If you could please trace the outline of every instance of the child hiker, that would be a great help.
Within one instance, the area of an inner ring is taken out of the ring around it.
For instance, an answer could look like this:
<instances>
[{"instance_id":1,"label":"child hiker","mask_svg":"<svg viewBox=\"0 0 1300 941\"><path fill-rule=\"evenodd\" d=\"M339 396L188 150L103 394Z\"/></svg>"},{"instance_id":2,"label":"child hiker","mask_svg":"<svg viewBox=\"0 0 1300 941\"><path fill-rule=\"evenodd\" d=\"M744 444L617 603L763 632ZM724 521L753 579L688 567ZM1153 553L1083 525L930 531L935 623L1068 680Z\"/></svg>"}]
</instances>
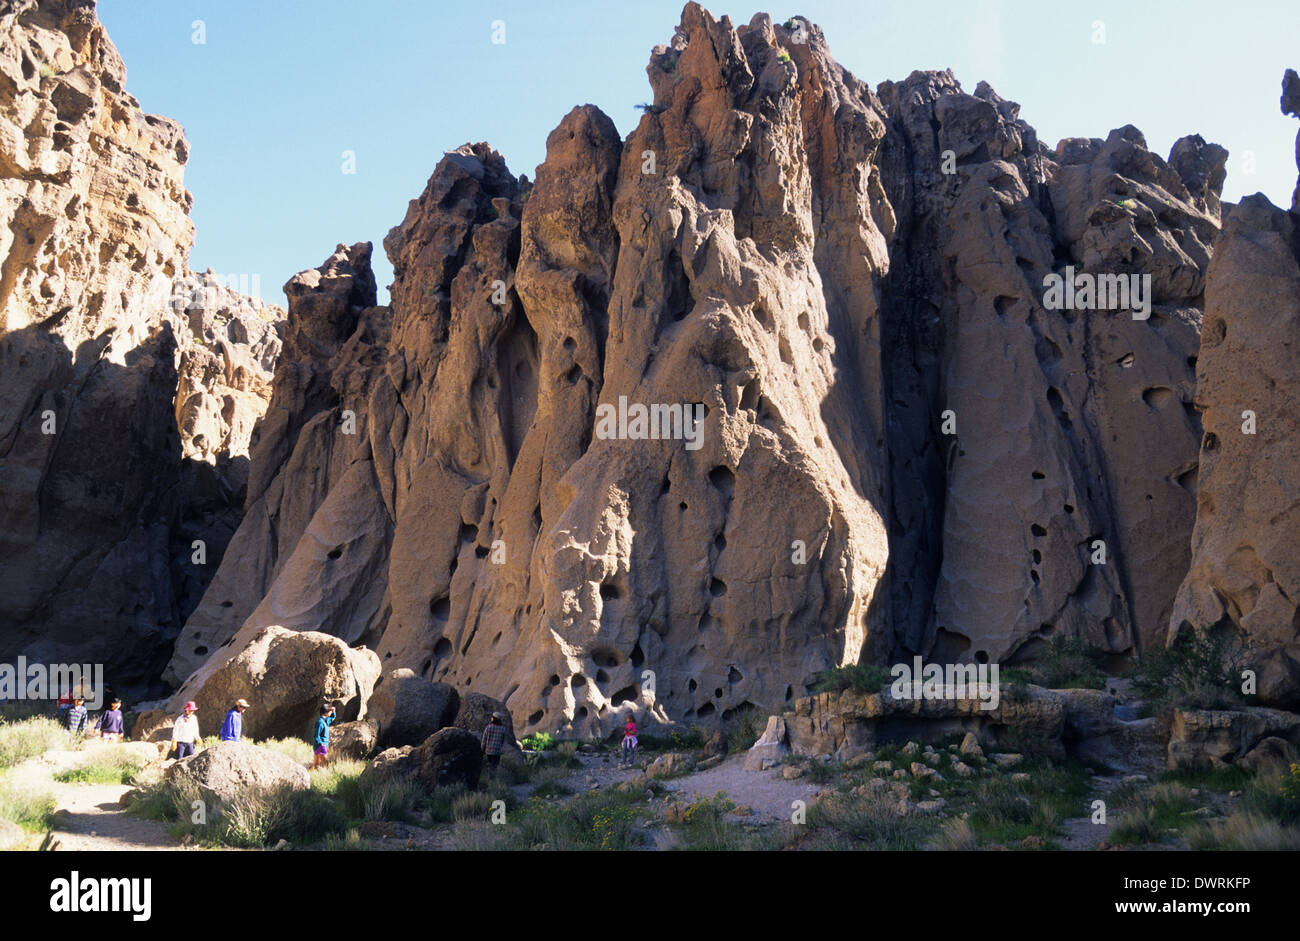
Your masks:
<instances>
[{"instance_id":1,"label":"child hiker","mask_svg":"<svg viewBox=\"0 0 1300 941\"><path fill-rule=\"evenodd\" d=\"M110 703L110 708L101 714L96 724L101 740L111 742L121 741L123 734L123 716L121 710L121 700L115 697Z\"/></svg>"},{"instance_id":2,"label":"child hiker","mask_svg":"<svg viewBox=\"0 0 1300 941\"><path fill-rule=\"evenodd\" d=\"M624 736L622 744L622 756L625 763L630 765L634 762L638 743L637 736L637 727L633 717L629 716L624 727Z\"/></svg>"},{"instance_id":3,"label":"child hiker","mask_svg":"<svg viewBox=\"0 0 1300 941\"><path fill-rule=\"evenodd\" d=\"M320 716L316 724L313 739L314 750L312 770L327 765L329 748L330 730L336 718L336 711L333 705L322 705L320 712Z\"/></svg>"}]
</instances>

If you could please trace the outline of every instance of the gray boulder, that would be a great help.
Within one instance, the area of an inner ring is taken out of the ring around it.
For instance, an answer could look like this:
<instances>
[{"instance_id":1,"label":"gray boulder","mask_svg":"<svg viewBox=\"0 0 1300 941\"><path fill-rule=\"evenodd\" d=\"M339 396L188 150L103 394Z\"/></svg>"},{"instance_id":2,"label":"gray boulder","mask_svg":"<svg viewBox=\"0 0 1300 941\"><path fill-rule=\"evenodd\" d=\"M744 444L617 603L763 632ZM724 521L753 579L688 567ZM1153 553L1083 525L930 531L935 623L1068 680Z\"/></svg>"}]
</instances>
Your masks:
<instances>
[{"instance_id":1,"label":"gray boulder","mask_svg":"<svg viewBox=\"0 0 1300 941\"><path fill-rule=\"evenodd\" d=\"M451 725L457 714L460 698L454 688L446 684L433 682L417 675L411 669L398 669L385 674L375 688L368 705L368 716L378 724L378 747L383 748L420 744L437 731Z\"/></svg>"},{"instance_id":2,"label":"gray boulder","mask_svg":"<svg viewBox=\"0 0 1300 941\"><path fill-rule=\"evenodd\" d=\"M244 742L223 742L205 749L168 767L164 775L165 782L171 786L196 785L204 799L216 803L227 802L249 791L265 791L285 787L304 791L311 786L306 768L284 754Z\"/></svg>"}]
</instances>

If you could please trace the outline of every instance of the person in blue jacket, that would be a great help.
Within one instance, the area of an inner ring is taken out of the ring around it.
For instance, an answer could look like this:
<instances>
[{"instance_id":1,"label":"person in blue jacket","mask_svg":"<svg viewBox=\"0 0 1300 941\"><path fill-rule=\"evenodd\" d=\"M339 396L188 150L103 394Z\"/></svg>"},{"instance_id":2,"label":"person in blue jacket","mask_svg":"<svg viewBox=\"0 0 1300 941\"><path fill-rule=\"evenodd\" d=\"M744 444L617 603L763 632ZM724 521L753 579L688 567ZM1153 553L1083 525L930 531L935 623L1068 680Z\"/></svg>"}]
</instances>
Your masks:
<instances>
[{"instance_id":1,"label":"person in blue jacket","mask_svg":"<svg viewBox=\"0 0 1300 941\"><path fill-rule=\"evenodd\" d=\"M249 703L241 697L228 712L220 732L220 741L227 742L239 742L242 738L242 713L249 708Z\"/></svg>"},{"instance_id":2,"label":"person in blue jacket","mask_svg":"<svg viewBox=\"0 0 1300 941\"><path fill-rule=\"evenodd\" d=\"M327 765L329 748L330 730L336 718L336 710L334 706L326 704L321 707L320 716L316 724L313 739L314 752L312 770Z\"/></svg>"}]
</instances>

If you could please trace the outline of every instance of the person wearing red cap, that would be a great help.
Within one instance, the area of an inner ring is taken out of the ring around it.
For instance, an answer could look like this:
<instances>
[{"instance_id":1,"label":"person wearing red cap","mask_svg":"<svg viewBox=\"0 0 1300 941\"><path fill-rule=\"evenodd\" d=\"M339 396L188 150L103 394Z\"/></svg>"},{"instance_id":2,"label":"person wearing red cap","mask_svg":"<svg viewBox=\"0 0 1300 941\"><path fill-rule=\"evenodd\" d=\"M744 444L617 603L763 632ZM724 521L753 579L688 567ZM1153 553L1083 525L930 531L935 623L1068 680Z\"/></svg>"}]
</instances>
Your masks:
<instances>
[{"instance_id":1,"label":"person wearing red cap","mask_svg":"<svg viewBox=\"0 0 1300 941\"><path fill-rule=\"evenodd\" d=\"M183 759L195 753L195 749L201 742L197 716L197 704L193 701L187 701L184 707L184 714L175 720L172 739L177 759Z\"/></svg>"}]
</instances>

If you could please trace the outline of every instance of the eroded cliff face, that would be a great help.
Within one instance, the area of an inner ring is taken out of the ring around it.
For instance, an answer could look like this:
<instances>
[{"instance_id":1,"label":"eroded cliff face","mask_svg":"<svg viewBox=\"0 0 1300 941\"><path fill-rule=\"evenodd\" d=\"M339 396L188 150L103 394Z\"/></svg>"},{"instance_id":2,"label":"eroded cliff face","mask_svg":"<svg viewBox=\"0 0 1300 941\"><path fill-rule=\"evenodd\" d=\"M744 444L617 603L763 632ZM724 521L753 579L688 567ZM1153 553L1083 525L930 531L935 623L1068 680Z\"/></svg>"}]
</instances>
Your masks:
<instances>
[{"instance_id":1,"label":"eroded cliff face","mask_svg":"<svg viewBox=\"0 0 1300 941\"><path fill-rule=\"evenodd\" d=\"M1103 140L1072 139L1049 151L1009 103L983 84L970 96L946 73L918 73L880 88L891 118L881 166L901 228L892 248L886 308L893 500L893 611L903 647L942 659L1003 661L1033 654L1040 641L1057 635L1079 637L1118 656L1163 644L1174 594L1186 563L1194 510L1199 423L1191 402L1204 275L1219 217L1218 197L1226 151L1192 137L1177 142L1169 163L1149 152L1139 131L1125 126ZM1051 275L1095 277L1099 274L1150 276L1149 317L1138 320L1130 309L1051 309L1044 283ZM938 417L947 410L953 419L946 429Z\"/></svg>"},{"instance_id":2,"label":"eroded cliff face","mask_svg":"<svg viewBox=\"0 0 1300 941\"><path fill-rule=\"evenodd\" d=\"M1162 161L1132 127L1047 149L1009 103L983 84L968 96L949 73L918 73L873 92L834 62L819 29L799 19L781 27L762 14L738 29L689 3L671 44L655 48L647 69L655 100L626 141L596 107L576 107L551 135L535 183L514 176L486 143L448 152L385 245L395 269L391 308L375 307L368 243L345 248L288 284L289 324L267 416L257 431L247 517L170 664L182 700L268 625L325 631L378 650L383 663L505 699L520 729L606 735L630 709L666 720L713 720L800 697L827 666L913 655L960 661L1027 657L1050 635L1081 636L1123 658L1163 642L1190 549L1200 427L1192 392L1206 270L1219 222L1225 151L1189 136ZM1145 320L1125 310L1052 309L1043 279L1068 271L1150 277ZM604 419L643 405L700 407L699 438L607 437Z\"/></svg>"},{"instance_id":3,"label":"eroded cliff face","mask_svg":"<svg viewBox=\"0 0 1300 941\"><path fill-rule=\"evenodd\" d=\"M0 12L0 515L0 661L19 655L50 662L102 663L117 683L161 686L159 680L172 640L204 591L239 520L252 426L265 408L270 370L279 353L278 311L229 291L212 273L193 274L186 264L194 233L181 173L189 151L179 124L144 112L124 89L125 67L94 14L94 2L18 0Z\"/></svg>"},{"instance_id":4,"label":"eroded cliff face","mask_svg":"<svg viewBox=\"0 0 1300 941\"><path fill-rule=\"evenodd\" d=\"M1260 650L1261 695L1277 706L1300 702L1300 618L1296 611L1294 378L1287 368L1300 288L1296 217L1257 198L1220 207L1226 151L1191 135L1164 160L1131 127L1047 148L1011 103L983 84L967 95L949 72L919 72L873 91L835 63L817 26L759 16L739 29L690 3L671 42L650 55L653 104L626 140L596 107L576 107L552 133L535 182L514 175L487 143L449 151L384 245L395 267L391 307L377 306L369 243L345 246L287 283L288 318L187 269L191 238L180 126L139 112L91 3L57 0L0 14L0 325L0 654L106 663L119 680L163 680L191 699L268 628L322 631L377 651L381 663L505 700L519 730L609 735L632 710L644 720L713 722L805 695L820 671L838 664L909 659L1016 662L1054 636L1081 637L1125 661L1187 629L1239 623ZM1056 303L1045 284L1106 275L1133 287L1126 304ZM1282 110L1300 114L1300 81L1288 74ZM193 540L205 541L207 565L193 564Z\"/></svg>"},{"instance_id":5,"label":"eroded cliff face","mask_svg":"<svg viewBox=\"0 0 1300 941\"><path fill-rule=\"evenodd\" d=\"M1300 422L1295 357L1300 341L1300 199L1286 212L1258 194L1248 197L1230 211L1207 273L1205 318L1197 370L1196 404L1203 410L1198 505L1190 567L1179 591L1171 625L1173 632L1232 626L1243 630L1258 654L1246 662L1257 672L1259 697L1265 704L1294 709L1300 705ZM1300 116L1300 78L1289 69L1283 83L1282 113ZM1300 170L1300 135L1296 163Z\"/></svg>"}]
</instances>

